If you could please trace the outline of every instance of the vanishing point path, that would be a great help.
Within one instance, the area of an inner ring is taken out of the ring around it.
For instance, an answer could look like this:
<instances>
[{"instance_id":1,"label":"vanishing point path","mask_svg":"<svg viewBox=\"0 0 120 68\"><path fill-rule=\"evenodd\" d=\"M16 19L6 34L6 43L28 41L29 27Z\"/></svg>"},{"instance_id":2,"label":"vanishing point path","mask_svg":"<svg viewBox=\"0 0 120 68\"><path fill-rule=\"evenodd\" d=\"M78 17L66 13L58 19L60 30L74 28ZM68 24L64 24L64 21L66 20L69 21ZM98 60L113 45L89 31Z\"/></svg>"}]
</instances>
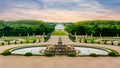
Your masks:
<instances>
[{"instance_id":1,"label":"vanishing point path","mask_svg":"<svg viewBox=\"0 0 120 68\"><path fill-rule=\"evenodd\" d=\"M60 56L52 57L36 56L29 57L21 56L4 56L0 55L0 68L120 68L120 57L74 57ZM70 40L67 36L61 36L61 37L63 44L73 44L87 46L95 46L110 48L115 50L119 52L120 54L120 48L119 46L105 45L99 44L101 45L95 44L88 44L75 42L75 43ZM1 53L5 50L11 48L21 46L39 45L46 44L57 44L59 37L60 36L51 36L51 38L48 42L44 43L27 44L10 45L0 46L0 53Z\"/></svg>"}]
</instances>

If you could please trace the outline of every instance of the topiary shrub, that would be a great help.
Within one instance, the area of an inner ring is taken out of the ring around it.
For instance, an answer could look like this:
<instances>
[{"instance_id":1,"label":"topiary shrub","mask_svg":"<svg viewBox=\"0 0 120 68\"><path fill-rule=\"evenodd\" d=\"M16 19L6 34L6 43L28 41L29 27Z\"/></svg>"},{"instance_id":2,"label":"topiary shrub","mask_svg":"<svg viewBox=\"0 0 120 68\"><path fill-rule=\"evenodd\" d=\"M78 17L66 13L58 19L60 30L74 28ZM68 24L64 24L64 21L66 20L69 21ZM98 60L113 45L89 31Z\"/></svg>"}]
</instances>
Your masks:
<instances>
[{"instance_id":1,"label":"topiary shrub","mask_svg":"<svg viewBox=\"0 0 120 68\"><path fill-rule=\"evenodd\" d=\"M33 43L37 42L36 41L36 40L37 39L33 40Z\"/></svg>"},{"instance_id":2,"label":"topiary shrub","mask_svg":"<svg viewBox=\"0 0 120 68\"><path fill-rule=\"evenodd\" d=\"M30 52L27 52L27 54L26 52L24 56L32 56L34 55Z\"/></svg>"},{"instance_id":3,"label":"topiary shrub","mask_svg":"<svg viewBox=\"0 0 120 68\"><path fill-rule=\"evenodd\" d=\"M74 42L75 42L76 38L74 35L70 34L68 35L70 39Z\"/></svg>"},{"instance_id":4,"label":"topiary shrub","mask_svg":"<svg viewBox=\"0 0 120 68\"><path fill-rule=\"evenodd\" d=\"M104 44L107 44L107 41L104 41Z\"/></svg>"},{"instance_id":5,"label":"topiary shrub","mask_svg":"<svg viewBox=\"0 0 120 68\"><path fill-rule=\"evenodd\" d=\"M118 46L120 46L120 42L119 41Z\"/></svg>"},{"instance_id":6,"label":"topiary shrub","mask_svg":"<svg viewBox=\"0 0 120 68\"><path fill-rule=\"evenodd\" d=\"M67 55L71 57L75 57L76 55L76 53L71 52L67 54Z\"/></svg>"},{"instance_id":7,"label":"topiary shrub","mask_svg":"<svg viewBox=\"0 0 120 68\"><path fill-rule=\"evenodd\" d=\"M9 46L11 44L9 40L8 43Z\"/></svg>"},{"instance_id":8,"label":"topiary shrub","mask_svg":"<svg viewBox=\"0 0 120 68\"><path fill-rule=\"evenodd\" d=\"M112 51L113 52L109 52L108 54L109 56L113 56L114 57L119 55L117 53Z\"/></svg>"},{"instance_id":9,"label":"topiary shrub","mask_svg":"<svg viewBox=\"0 0 120 68\"><path fill-rule=\"evenodd\" d=\"M81 44L81 39L79 41Z\"/></svg>"},{"instance_id":10,"label":"topiary shrub","mask_svg":"<svg viewBox=\"0 0 120 68\"><path fill-rule=\"evenodd\" d=\"M39 41L40 42L41 42L40 38Z\"/></svg>"},{"instance_id":11,"label":"topiary shrub","mask_svg":"<svg viewBox=\"0 0 120 68\"><path fill-rule=\"evenodd\" d=\"M111 41L111 45L114 45L114 43L115 42Z\"/></svg>"},{"instance_id":12,"label":"topiary shrub","mask_svg":"<svg viewBox=\"0 0 120 68\"><path fill-rule=\"evenodd\" d=\"M95 53L90 53L89 56L95 57L99 56Z\"/></svg>"},{"instance_id":13,"label":"topiary shrub","mask_svg":"<svg viewBox=\"0 0 120 68\"><path fill-rule=\"evenodd\" d=\"M87 43L87 40L85 38L84 42Z\"/></svg>"},{"instance_id":14,"label":"topiary shrub","mask_svg":"<svg viewBox=\"0 0 120 68\"><path fill-rule=\"evenodd\" d=\"M98 41L98 44L100 44L100 41Z\"/></svg>"},{"instance_id":15,"label":"topiary shrub","mask_svg":"<svg viewBox=\"0 0 120 68\"><path fill-rule=\"evenodd\" d=\"M1 54L6 56L8 55L11 55L11 52L8 50L5 51Z\"/></svg>"},{"instance_id":16,"label":"topiary shrub","mask_svg":"<svg viewBox=\"0 0 120 68\"><path fill-rule=\"evenodd\" d=\"M2 42L2 45L4 45L4 42Z\"/></svg>"},{"instance_id":17,"label":"topiary shrub","mask_svg":"<svg viewBox=\"0 0 120 68\"><path fill-rule=\"evenodd\" d=\"M29 43L28 39L26 42L27 43Z\"/></svg>"},{"instance_id":18,"label":"topiary shrub","mask_svg":"<svg viewBox=\"0 0 120 68\"><path fill-rule=\"evenodd\" d=\"M45 35L44 38L45 42L49 40L51 36L49 33L46 37Z\"/></svg>"},{"instance_id":19,"label":"topiary shrub","mask_svg":"<svg viewBox=\"0 0 120 68\"><path fill-rule=\"evenodd\" d=\"M22 44L24 42L21 41L20 43Z\"/></svg>"},{"instance_id":20,"label":"topiary shrub","mask_svg":"<svg viewBox=\"0 0 120 68\"><path fill-rule=\"evenodd\" d=\"M92 43L94 43L93 39L91 42Z\"/></svg>"},{"instance_id":21,"label":"topiary shrub","mask_svg":"<svg viewBox=\"0 0 120 68\"><path fill-rule=\"evenodd\" d=\"M44 55L49 57L54 56L55 56L55 54L51 52L46 52Z\"/></svg>"},{"instance_id":22,"label":"topiary shrub","mask_svg":"<svg viewBox=\"0 0 120 68\"><path fill-rule=\"evenodd\" d=\"M14 44L17 44L17 41L15 40Z\"/></svg>"}]
</instances>

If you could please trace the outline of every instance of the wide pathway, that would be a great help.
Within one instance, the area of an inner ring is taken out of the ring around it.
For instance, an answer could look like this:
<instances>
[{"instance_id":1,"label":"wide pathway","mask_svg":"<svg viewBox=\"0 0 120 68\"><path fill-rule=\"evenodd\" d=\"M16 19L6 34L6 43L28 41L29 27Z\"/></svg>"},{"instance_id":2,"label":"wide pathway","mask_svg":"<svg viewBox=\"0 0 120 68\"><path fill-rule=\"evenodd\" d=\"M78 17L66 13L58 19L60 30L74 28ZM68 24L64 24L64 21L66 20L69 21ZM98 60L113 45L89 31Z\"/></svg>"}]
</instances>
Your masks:
<instances>
[{"instance_id":1,"label":"wide pathway","mask_svg":"<svg viewBox=\"0 0 120 68\"><path fill-rule=\"evenodd\" d=\"M69 57L61 56L51 57L35 56L30 57L20 56L0 56L0 68L120 68L120 57Z\"/></svg>"},{"instance_id":2,"label":"wide pathway","mask_svg":"<svg viewBox=\"0 0 120 68\"><path fill-rule=\"evenodd\" d=\"M69 44L69 43L73 44L74 42L71 41L68 37L69 36L52 36L51 37L46 43L48 44L52 43L53 44L57 44L59 40L60 37L61 37L61 39L64 45L65 44Z\"/></svg>"}]
</instances>

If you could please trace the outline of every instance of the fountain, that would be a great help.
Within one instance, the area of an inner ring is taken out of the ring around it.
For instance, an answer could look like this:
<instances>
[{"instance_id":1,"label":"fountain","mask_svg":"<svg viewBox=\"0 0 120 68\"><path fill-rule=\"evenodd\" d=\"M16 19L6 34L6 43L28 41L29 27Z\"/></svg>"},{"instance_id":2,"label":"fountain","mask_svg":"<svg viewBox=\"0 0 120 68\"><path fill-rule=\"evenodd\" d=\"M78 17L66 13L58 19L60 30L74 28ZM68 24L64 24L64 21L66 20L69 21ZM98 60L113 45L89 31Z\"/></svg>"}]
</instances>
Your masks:
<instances>
[{"instance_id":1,"label":"fountain","mask_svg":"<svg viewBox=\"0 0 120 68\"><path fill-rule=\"evenodd\" d=\"M111 53L111 50L104 48L103 48L89 47L91 46L87 47L89 46L82 46L74 45L76 46L71 45L73 46L68 45L64 45L62 42L61 36L60 38L59 36L58 44L57 45L53 45L41 46L35 45L37 46L29 46L17 48L14 48L10 50L12 54L21 54L19 55L24 54L28 52L31 52L32 54L39 55L43 55L48 52L54 53L56 55L66 55L70 53L75 53L77 55L88 55L92 53L94 53L100 55L107 55L110 51Z\"/></svg>"},{"instance_id":2,"label":"fountain","mask_svg":"<svg viewBox=\"0 0 120 68\"><path fill-rule=\"evenodd\" d=\"M75 46L71 46L63 45L62 42L61 37L59 37L59 40L57 45L47 46L45 51L44 52L44 53L49 52L51 52L57 55L65 55L72 52L72 53L76 53L76 51L74 47Z\"/></svg>"}]
</instances>

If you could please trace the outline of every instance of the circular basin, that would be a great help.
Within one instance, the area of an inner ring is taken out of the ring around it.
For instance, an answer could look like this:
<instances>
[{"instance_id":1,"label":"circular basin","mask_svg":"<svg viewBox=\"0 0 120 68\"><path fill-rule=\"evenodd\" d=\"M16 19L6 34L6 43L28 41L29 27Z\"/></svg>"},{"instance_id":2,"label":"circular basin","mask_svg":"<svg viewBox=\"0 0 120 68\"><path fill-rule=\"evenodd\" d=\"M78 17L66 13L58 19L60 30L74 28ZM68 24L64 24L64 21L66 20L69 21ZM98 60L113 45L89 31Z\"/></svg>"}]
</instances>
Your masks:
<instances>
[{"instance_id":1,"label":"circular basin","mask_svg":"<svg viewBox=\"0 0 120 68\"><path fill-rule=\"evenodd\" d=\"M92 53L95 53L99 55L106 55L111 51L107 49L102 49L89 47L82 47L78 46L80 47L75 47L75 50L79 50L80 52L80 53L76 55L88 55ZM26 48L14 49L11 50L12 54L24 54L28 52L32 52L31 53L40 55L41 53L40 54L41 49L43 51L47 48L45 47L24 47Z\"/></svg>"}]
</instances>

